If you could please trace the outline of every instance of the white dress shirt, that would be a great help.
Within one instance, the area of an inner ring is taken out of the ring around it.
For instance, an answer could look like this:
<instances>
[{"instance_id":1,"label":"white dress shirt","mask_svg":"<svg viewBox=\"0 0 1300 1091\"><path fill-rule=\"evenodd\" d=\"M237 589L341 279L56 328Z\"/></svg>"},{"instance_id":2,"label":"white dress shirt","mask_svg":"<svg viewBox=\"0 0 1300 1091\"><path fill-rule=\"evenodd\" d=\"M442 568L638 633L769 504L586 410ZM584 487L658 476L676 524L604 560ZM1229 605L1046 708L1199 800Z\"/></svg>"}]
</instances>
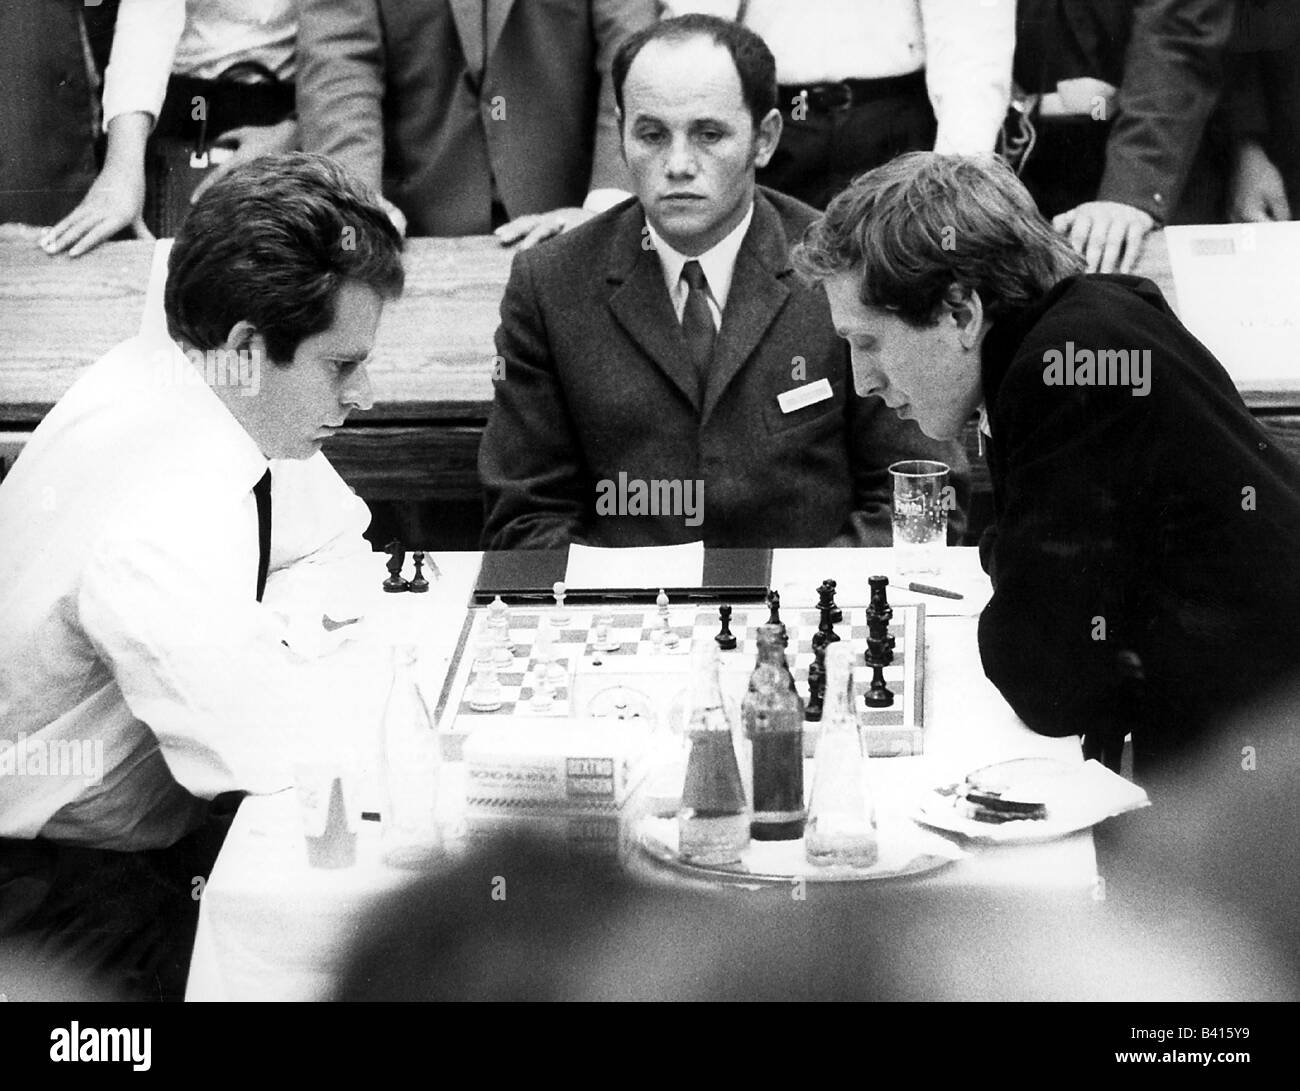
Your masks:
<instances>
[{"instance_id":1,"label":"white dress shirt","mask_svg":"<svg viewBox=\"0 0 1300 1091\"><path fill-rule=\"evenodd\" d=\"M779 83L789 85L899 76L925 69L927 89L938 123L935 150L942 153L980 154L992 151L1009 102L1015 37L1015 0L798 0L749 0L744 23L765 39L775 58ZM668 15L698 11L734 19L740 11L740 0L667 0Z\"/></svg>"},{"instance_id":2,"label":"white dress shirt","mask_svg":"<svg viewBox=\"0 0 1300 1091\"><path fill-rule=\"evenodd\" d=\"M707 301L716 329L720 329L738 254L753 217L752 201L743 219L732 231L709 250L695 258L690 258L673 249L647 221L649 234L659 258L665 281L678 321L682 319L690 288L682 278L682 271L687 261L696 260L700 263L708 285Z\"/></svg>"},{"instance_id":3,"label":"white dress shirt","mask_svg":"<svg viewBox=\"0 0 1300 1091\"><path fill-rule=\"evenodd\" d=\"M305 461L273 461L271 571L262 603L255 601L260 538L253 489L269 463L218 397L201 380L173 342L143 336L120 345L91 367L48 414L0 487L0 796L0 836L36 836L129 850L169 845L200 820L203 800L229 790L272 791L291 784L294 756L348 726L332 724L347 703L331 695L331 667L307 634L323 629L322 618L354 618L374 561L362 536L369 513L320 453ZM71 744L83 754L81 768L53 760Z\"/></svg>"},{"instance_id":4,"label":"white dress shirt","mask_svg":"<svg viewBox=\"0 0 1300 1091\"><path fill-rule=\"evenodd\" d=\"M171 73L212 80L232 65L242 62L258 62L283 81L293 80L297 21L293 0L121 0L103 93L104 125L120 114L139 111L158 117Z\"/></svg>"}]
</instances>

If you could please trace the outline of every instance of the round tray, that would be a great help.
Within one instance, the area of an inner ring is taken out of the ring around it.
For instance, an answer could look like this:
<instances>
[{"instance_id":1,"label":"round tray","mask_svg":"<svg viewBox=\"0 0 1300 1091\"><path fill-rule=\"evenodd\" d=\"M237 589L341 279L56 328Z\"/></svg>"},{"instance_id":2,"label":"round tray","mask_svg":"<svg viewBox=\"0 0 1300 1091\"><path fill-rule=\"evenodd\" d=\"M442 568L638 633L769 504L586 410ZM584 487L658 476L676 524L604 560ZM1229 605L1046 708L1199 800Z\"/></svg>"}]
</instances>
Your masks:
<instances>
[{"instance_id":1,"label":"round tray","mask_svg":"<svg viewBox=\"0 0 1300 1091\"><path fill-rule=\"evenodd\" d=\"M835 882L860 882L916 876L939 869L966 855L963 851L907 822L883 822L879 829L881 856L875 865L867 868L815 865L806 860L803 839L780 842L751 842L738 863L712 866L694 864L683 859L677 850L677 819L646 816L636 823L636 840L642 851L654 859L681 873L701 878L744 883L762 882L788 884L798 881L814 883ZM927 842L944 846L937 852L913 846Z\"/></svg>"}]
</instances>

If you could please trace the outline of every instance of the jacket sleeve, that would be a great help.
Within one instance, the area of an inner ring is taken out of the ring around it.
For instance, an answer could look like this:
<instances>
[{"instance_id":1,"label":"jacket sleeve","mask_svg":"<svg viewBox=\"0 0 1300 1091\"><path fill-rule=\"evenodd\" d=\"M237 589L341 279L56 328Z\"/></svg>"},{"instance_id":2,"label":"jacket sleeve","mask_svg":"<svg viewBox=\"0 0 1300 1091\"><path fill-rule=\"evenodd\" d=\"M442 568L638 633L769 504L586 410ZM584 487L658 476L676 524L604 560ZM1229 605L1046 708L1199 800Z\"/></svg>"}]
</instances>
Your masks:
<instances>
[{"instance_id":1,"label":"jacket sleeve","mask_svg":"<svg viewBox=\"0 0 1300 1091\"><path fill-rule=\"evenodd\" d=\"M1161 225L1175 212L1207 122L1216 105L1222 84L1223 62L1235 15L1234 0L1137 0L1115 120L1107 145L1106 166L1097 199L1125 203L1145 210Z\"/></svg>"},{"instance_id":2,"label":"jacket sleeve","mask_svg":"<svg viewBox=\"0 0 1300 1091\"><path fill-rule=\"evenodd\" d=\"M589 190L614 189L630 192L634 189L631 177L623 160L611 71L614 57L625 38L657 19L657 0L594 0L592 7L593 26L596 43L596 61L600 79L600 87L595 126L592 168Z\"/></svg>"},{"instance_id":3,"label":"jacket sleeve","mask_svg":"<svg viewBox=\"0 0 1300 1091\"><path fill-rule=\"evenodd\" d=\"M555 549L579 540L590 496L589 479L561 386L534 283L530 250L516 256L501 306L501 322L496 335L498 371L494 379L494 398L478 455L479 473L485 496L485 522L482 541L484 549Z\"/></svg>"},{"instance_id":4,"label":"jacket sleeve","mask_svg":"<svg viewBox=\"0 0 1300 1091\"><path fill-rule=\"evenodd\" d=\"M297 0L299 15L297 54L296 98L303 150L329 155L379 193L382 187L384 151L382 102L384 85L384 47L377 0Z\"/></svg>"},{"instance_id":5,"label":"jacket sleeve","mask_svg":"<svg viewBox=\"0 0 1300 1091\"><path fill-rule=\"evenodd\" d=\"M854 503L847 524L827 546L890 546L892 542L892 479L887 469L893 462L909 459L929 459L946 463L951 470L949 482L953 489L954 507L949 513L949 544L959 544L964 536L969 495L969 467L964 448L960 442L940 442L925 436L912 421L903 421L877 397L861 398L850 392L846 409L850 464L854 482Z\"/></svg>"}]
</instances>

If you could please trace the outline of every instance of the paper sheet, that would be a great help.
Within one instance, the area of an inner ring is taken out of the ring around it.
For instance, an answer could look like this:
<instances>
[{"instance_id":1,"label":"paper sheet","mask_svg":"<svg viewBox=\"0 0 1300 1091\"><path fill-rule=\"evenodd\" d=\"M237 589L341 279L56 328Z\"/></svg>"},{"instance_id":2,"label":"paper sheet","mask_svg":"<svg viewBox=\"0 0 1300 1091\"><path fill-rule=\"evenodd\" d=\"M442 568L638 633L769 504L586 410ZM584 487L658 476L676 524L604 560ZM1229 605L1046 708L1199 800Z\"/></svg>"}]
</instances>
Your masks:
<instances>
[{"instance_id":1,"label":"paper sheet","mask_svg":"<svg viewBox=\"0 0 1300 1091\"><path fill-rule=\"evenodd\" d=\"M1295 304L1300 295L1300 222L1170 227L1165 230L1182 323L1216 355L1242 392L1274 392L1294 388L1300 376L1300 357L1295 348L1300 332L1300 315Z\"/></svg>"},{"instance_id":2,"label":"paper sheet","mask_svg":"<svg viewBox=\"0 0 1300 1091\"><path fill-rule=\"evenodd\" d=\"M595 547L578 544L570 544L565 582L569 588L699 588L703 581L704 543L701 541L671 546L616 548Z\"/></svg>"}]
</instances>

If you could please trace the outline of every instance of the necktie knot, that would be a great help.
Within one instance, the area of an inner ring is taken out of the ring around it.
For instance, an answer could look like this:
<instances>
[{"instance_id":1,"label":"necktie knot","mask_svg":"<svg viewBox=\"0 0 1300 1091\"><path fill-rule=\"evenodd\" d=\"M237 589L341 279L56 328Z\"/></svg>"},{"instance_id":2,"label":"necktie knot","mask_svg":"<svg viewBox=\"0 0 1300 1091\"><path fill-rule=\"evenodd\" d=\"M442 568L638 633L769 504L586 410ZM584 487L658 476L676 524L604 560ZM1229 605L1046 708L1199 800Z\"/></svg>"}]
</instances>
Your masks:
<instances>
[{"instance_id":1,"label":"necktie knot","mask_svg":"<svg viewBox=\"0 0 1300 1091\"><path fill-rule=\"evenodd\" d=\"M681 277L688 285L692 291L707 290L707 281L700 262L696 260L689 260L683 267Z\"/></svg>"}]
</instances>

